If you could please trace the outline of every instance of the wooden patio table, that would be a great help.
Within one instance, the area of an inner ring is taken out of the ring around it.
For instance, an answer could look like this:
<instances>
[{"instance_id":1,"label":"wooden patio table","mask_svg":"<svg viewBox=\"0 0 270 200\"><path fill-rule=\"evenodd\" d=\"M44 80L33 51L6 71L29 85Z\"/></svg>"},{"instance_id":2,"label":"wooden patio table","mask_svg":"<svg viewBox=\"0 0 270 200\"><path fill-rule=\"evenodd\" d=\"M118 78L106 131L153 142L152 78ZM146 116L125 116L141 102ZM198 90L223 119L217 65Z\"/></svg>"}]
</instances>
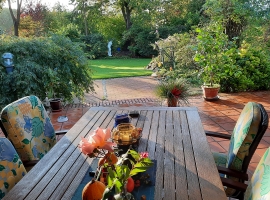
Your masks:
<instances>
[{"instance_id":1,"label":"wooden patio table","mask_svg":"<svg viewBox=\"0 0 270 200\"><path fill-rule=\"evenodd\" d=\"M92 107L83 116L70 130L32 169L19 183L17 183L4 199L32 199L50 199L54 200L61 199L71 199L73 195L88 169L94 159L84 156L77 147L82 137L86 136L98 127L105 128L112 128L114 124L114 118L116 114L127 113L132 110L137 110L140 114L139 118L132 118L131 123L137 127L142 127L142 137L138 149L139 152L147 151L151 159L157 160L155 190L154 199L159 200L192 199L197 200L201 199L208 200L219 199L217 200L227 199L205 135L197 109L193 107L110 107Z\"/></svg>"}]
</instances>

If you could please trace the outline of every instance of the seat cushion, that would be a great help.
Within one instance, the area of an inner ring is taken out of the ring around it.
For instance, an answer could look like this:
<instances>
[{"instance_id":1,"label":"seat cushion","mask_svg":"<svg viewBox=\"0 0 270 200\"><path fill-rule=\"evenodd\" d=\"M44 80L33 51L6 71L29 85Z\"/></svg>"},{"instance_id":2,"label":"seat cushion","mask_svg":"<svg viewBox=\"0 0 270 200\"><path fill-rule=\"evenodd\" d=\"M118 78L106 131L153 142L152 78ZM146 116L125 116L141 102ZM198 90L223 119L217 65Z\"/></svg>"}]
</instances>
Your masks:
<instances>
[{"instance_id":1,"label":"seat cushion","mask_svg":"<svg viewBox=\"0 0 270 200\"><path fill-rule=\"evenodd\" d=\"M9 190L12 189L15 184L21 180L23 176L27 173L18 155L13 146L7 138L0 138L0 199L2 199Z\"/></svg>"},{"instance_id":2,"label":"seat cushion","mask_svg":"<svg viewBox=\"0 0 270 200\"><path fill-rule=\"evenodd\" d=\"M35 96L27 96L16 101L10 104L3 109L1 115L1 119L4 127L7 133L7 136L13 144L20 157L23 161L39 160L53 147L56 142L55 132L49 117L41 101Z\"/></svg>"},{"instance_id":3,"label":"seat cushion","mask_svg":"<svg viewBox=\"0 0 270 200\"><path fill-rule=\"evenodd\" d=\"M250 102L248 103L247 103L240 115L235 127L231 138L230 143L228 154L228 159L227 166L228 168L240 171L242 170L242 166L244 158L249 155L249 150L250 146L253 142L259 129L261 120L261 113L260 108L257 103Z\"/></svg>"},{"instance_id":4,"label":"seat cushion","mask_svg":"<svg viewBox=\"0 0 270 200\"><path fill-rule=\"evenodd\" d=\"M269 147L264 154L256 168L256 169L250 181L247 189L245 193L244 199L246 200L255 199L270 199L270 158Z\"/></svg>"}]
</instances>

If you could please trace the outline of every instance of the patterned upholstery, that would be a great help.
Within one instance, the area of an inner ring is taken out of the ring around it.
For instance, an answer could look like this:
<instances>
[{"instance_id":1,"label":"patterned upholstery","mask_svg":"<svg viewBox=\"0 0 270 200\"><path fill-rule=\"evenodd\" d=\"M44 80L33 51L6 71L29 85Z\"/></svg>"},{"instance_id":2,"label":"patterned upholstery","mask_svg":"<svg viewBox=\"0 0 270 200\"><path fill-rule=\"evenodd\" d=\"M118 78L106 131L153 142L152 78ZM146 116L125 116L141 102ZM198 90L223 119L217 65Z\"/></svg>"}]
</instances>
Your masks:
<instances>
[{"instance_id":1,"label":"patterned upholstery","mask_svg":"<svg viewBox=\"0 0 270 200\"><path fill-rule=\"evenodd\" d=\"M256 168L256 169L250 181L246 191L244 197L245 200L257 200L261 199L261 200L265 199L270 199L270 158L269 147L264 154Z\"/></svg>"},{"instance_id":2,"label":"patterned upholstery","mask_svg":"<svg viewBox=\"0 0 270 200\"><path fill-rule=\"evenodd\" d=\"M28 96L20 99L8 105L2 110L1 117L2 123L6 132L8 138L13 144L20 157L23 162L27 161L38 160L42 158L54 145L56 142L56 138L54 129L46 111L41 101L35 96Z\"/></svg>"},{"instance_id":3,"label":"patterned upholstery","mask_svg":"<svg viewBox=\"0 0 270 200\"><path fill-rule=\"evenodd\" d=\"M218 153L214 153L214 158L217 165L222 166L242 172L246 172L246 169L243 169L244 161L247 166L253 153L251 151L251 146L255 150L261 138L264 133L266 128L263 130L261 130L262 122L264 120L263 117L267 118L267 122L264 122L268 125L268 117L266 111L263 116L262 112L265 111L262 105L252 102L248 102L242 111L236 124L233 131L230 142L228 153L227 155ZM226 191L227 196L231 196L237 191L231 188L225 188L225 193ZM239 181L237 178L231 177L227 177L234 180ZM244 160L249 156L248 163Z\"/></svg>"},{"instance_id":4,"label":"patterned upholstery","mask_svg":"<svg viewBox=\"0 0 270 200\"><path fill-rule=\"evenodd\" d=\"M2 199L9 190L12 189L15 184L20 181L22 177L26 174L26 171L16 151L10 141L6 138L0 138L0 199Z\"/></svg>"}]
</instances>

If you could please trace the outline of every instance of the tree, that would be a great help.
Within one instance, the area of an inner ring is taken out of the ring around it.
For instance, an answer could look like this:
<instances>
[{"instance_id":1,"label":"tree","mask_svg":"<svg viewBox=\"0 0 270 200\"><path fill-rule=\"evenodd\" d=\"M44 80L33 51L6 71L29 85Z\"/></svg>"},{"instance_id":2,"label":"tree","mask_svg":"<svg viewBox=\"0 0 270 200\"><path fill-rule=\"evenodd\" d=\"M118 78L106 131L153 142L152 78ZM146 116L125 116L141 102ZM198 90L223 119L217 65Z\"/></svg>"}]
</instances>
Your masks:
<instances>
[{"instance_id":1,"label":"tree","mask_svg":"<svg viewBox=\"0 0 270 200\"><path fill-rule=\"evenodd\" d=\"M33 3L33 1L29 1L25 6L21 8L21 21L19 27L20 32L22 33L23 30L23 36L29 37L30 36L41 36L43 33L44 35L45 23L45 16L48 9L47 7L43 5L39 2L37 3Z\"/></svg>"},{"instance_id":2,"label":"tree","mask_svg":"<svg viewBox=\"0 0 270 200\"><path fill-rule=\"evenodd\" d=\"M8 0L8 4L10 13L13 21L14 29L14 34L15 36L19 36L19 30L20 18L21 10L22 0L16 0L17 4L17 9L15 14L11 6L11 0Z\"/></svg>"}]
</instances>

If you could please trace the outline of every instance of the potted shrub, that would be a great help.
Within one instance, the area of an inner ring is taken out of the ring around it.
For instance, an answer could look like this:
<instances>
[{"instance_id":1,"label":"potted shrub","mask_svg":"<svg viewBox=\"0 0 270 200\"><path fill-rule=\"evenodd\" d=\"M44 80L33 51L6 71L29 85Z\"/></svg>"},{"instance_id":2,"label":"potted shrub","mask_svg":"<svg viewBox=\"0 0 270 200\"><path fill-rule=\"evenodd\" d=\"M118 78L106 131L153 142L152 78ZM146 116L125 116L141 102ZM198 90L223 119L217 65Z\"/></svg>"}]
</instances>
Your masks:
<instances>
[{"instance_id":1,"label":"potted shrub","mask_svg":"<svg viewBox=\"0 0 270 200\"><path fill-rule=\"evenodd\" d=\"M167 100L168 107L175 107L179 104L181 105L185 105L189 103L188 100L189 93L188 92L188 86L184 80L180 79L170 79L168 80L164 80L160 81L156 88L156 90L155 92L158 97L162 98L166 98Z\"/></svg>"},{"instance_id":2,"label":"potted shrub","mask_svg":"<svg viewBox=\"0 0 270 200\"><path fill-rule=\"evenodd\" d=\"M235 48L232 48L235 42L229 42L227 35L224 33L224 29L218 22L207 27L201 29L197 27L196 32L198 33L197 38L197 45L195 45L196 54L195 55L194 60L200 65L201 69L200 75L202 76L204 83L202 86L203 92L203 96L206 100L210 100L219 99L218 93L220 86L220 80L226 76L225 71L227 71L234 65L233 60L230 55Z\"/></svg>"},{"instance_id":3,"label":"potted shrub","mask_svg":"<svg viewBox=\"0 0 270 200\"><path fill-rule=\"evenodd\" d=\"M56 95L55 90L58 90L60 86L60 80L58 76L56 71L49 68L48 71L48 82L46 84L46 88L47 90L46 95L49 101L52 112L57 112L62 110L61 102L61 98L60 97L56 97L57 93Z\"/></svg>"}]
</instances>

